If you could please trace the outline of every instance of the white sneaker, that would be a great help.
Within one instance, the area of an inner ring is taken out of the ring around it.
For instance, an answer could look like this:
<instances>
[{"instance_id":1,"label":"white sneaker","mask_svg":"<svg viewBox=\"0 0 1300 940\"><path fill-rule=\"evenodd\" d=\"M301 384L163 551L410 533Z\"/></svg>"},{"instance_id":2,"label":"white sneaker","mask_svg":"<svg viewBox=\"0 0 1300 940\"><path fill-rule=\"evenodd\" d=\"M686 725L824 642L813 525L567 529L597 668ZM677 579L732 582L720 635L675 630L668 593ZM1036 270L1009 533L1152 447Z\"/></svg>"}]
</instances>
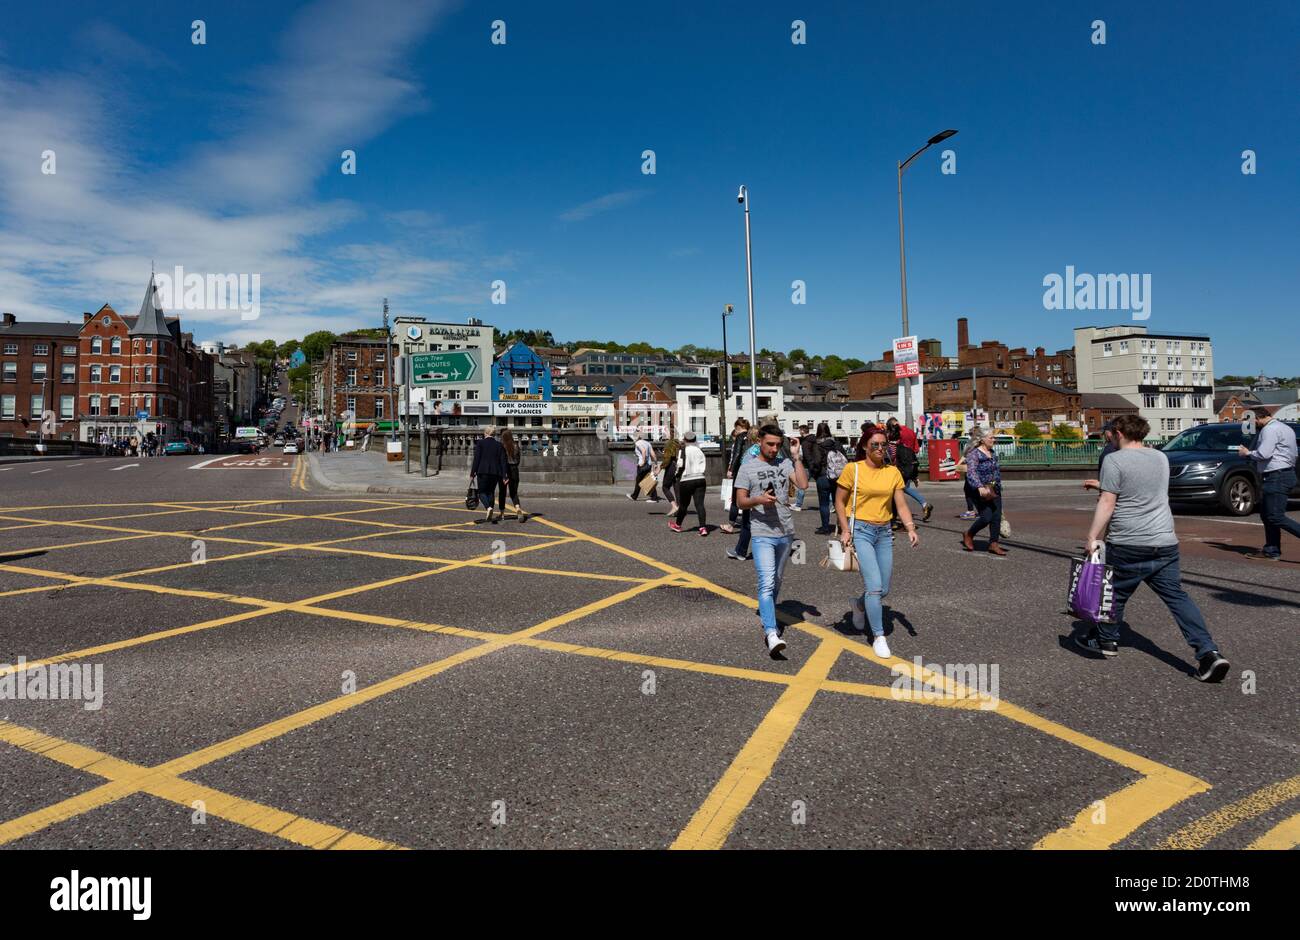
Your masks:
<instances>
[{"instance_id":1,"label":"white sneaker","mask_svg":"<svg viewBox=\"0 0 1300 940\"><path fill-rule=\"evenodd\" d=\"M786 644L775 631L766 633L766 641L770 653L774 655L781 652L786 648Z\"/></svg>"},{"instance_id":2,"label":"white sneaker","mask_svg":"<svg viewBox=\"0 0 1300 940\"><path fill-rule=\"evenodd\" d=\"M889 658L891 654L889 647L883 635L874 638L872 645L873 651L875 655L883 659Z\"/></svg>"},{"instance_id":3,"label":"white sneaker","mask_svg":"<svg viewBox=\"0 0 1300 940\"><path fill-rule=\"evenodd\" d=\"M862 599L858 597L853 599L852 612L852 620L854 628L860 632L865 632L865 611L862 605Z\"/></svg>"}]
</instances>

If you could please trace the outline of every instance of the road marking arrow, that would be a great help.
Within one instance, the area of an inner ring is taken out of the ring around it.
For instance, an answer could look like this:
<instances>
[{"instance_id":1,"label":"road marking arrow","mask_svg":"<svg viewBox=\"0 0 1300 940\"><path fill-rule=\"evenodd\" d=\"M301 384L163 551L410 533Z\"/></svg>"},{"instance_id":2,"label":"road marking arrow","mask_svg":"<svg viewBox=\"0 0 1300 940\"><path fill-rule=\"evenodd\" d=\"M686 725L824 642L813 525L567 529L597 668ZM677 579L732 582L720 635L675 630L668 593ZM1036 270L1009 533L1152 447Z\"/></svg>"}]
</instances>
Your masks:
<instances>
[{"instance_id":1,"label":"road marking arrow","mask_svg":"<svg viewBox=\"0 0 1300 940\"><path fill-rule=\"evenodd\" d=\"M119 470L131 468L141 466L137 463L130 463L132 464L123 465L118 467L112 468L110 472L115 472Z\"/></svg>"}]
</instances>

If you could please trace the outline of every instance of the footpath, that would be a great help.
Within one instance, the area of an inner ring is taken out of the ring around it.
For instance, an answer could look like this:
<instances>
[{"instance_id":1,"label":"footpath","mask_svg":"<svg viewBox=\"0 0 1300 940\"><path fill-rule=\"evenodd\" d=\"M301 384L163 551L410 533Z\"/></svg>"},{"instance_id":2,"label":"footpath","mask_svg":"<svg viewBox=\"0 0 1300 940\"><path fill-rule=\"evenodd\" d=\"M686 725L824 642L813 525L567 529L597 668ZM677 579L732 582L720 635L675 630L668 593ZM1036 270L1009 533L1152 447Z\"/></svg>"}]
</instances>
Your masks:
<instances>
[{"instance_id":1,"label":"footpath","mask_svg":"<svg viewBox=\"0 0 1300 940\"><path fill-rule=\"evenodd\" d=\"M432 470L427 478L421 476L418 461L413 460L411 473L404 472L405 461L388 462L384 453L339 451L330 453L310 452L299 457L307 460L310 477L321 488L339 492L373 494L464 497L470 482L468 472L462 469L444 470L436 476ZM520 485L521 501L533 498L624 498L631 490L631 483L602 485L582 484L531 484L524 480Z\"/></svg>"}]
</instances>

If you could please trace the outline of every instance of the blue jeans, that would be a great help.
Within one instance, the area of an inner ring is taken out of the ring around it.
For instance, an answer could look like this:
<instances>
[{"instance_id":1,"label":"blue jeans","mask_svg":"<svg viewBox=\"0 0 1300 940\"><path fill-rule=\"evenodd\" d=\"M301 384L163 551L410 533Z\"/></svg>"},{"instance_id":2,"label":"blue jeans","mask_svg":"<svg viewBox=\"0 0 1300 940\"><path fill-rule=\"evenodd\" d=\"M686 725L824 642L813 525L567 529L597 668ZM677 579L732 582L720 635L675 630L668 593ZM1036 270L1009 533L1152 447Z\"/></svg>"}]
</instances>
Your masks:
<instances>
[{"instance_id":1,"label":"blue jeans","mask_svg":"<svg viewBox=\"0 0 1300 940\"><path fill-rule=\"evenodd\" d=\"M827 475L823 474L817 478L816 483L818 495L818 502L822 528L829 528L831 524L831 514L832 494L835 483Z\"/></svg>"},{"instance_id":2,"label":"blue jeans","mask_svg":"<svg viewBox=\"0 0 1300 940\"><path fill-rule=\"evenodd\" d=\"M796 489L796 495L795 506L802 509L806 491L806 489Z\"/></svg>"},{"instance_id":3,"label":"blue jeans","mask_svg":"<svg viewBox=\"0 0 1300 940\"><path fill-rule=\"evenodd\" d=\"M764 632L778 631L776 616L776 605L785 568L791 553L793 536L772 537L768 536L754 536L752 540L753 557L757 574L759 614Z\"/></svg>"},{"instance_id":4,"label":"blue jeans","mask_svg":"<svg viewBox=\"0 0 1300 940\"><path fill-rule=\"evenodd\" d=\"M905 481L905 485L903 491L906 495L912 498L920 507L924 508L927 503L917 487L915 481L909 482Z\"/></svg>"},{"instance_id":5,"label":"blue jeans","mask_svg":"<svg viewBox=\"0 0 1300 940\"><path fill-rule=\"evenodd\" d=\"M1260 510L1265 532L1263 554L1281 556L1281 532L1285 531L1300 538L1300 524L1286 515L1289 494L1296 484L1296 474L1292 469L1264 474Z\"/></svg>"},{"instance_id":6,"label":"blue jeans","mask_svg":"<svg viewBox=\"0 0 1300 940\"><path fill-rule=\"evenodd\" d=\"M872 636L883 636L883 598L888 594L892 575L893 551L894 540L891 523L874 524L856 519L853 523L853 542L864 584L863 601Z\"/></svg>"},{"instance_id":7,"label":"blue jeans","mask_svg":"<svg viewBox=\"0 0 1300 940\"><path fill-rule=\"evenodd\" d=\"M1101 639L1117 643L1125 604L1140 584L1146 582L1165 604L1174 618L1185 639L1195 652L1197 659L1217 648L1200 611L1181 585L1179 546L1148 547L1121 545L1108 542L1106 546L1106 563L1112 567L1114 600L1111 622L1098 623L1097 628Z\"/></svg>"}]
</instances>

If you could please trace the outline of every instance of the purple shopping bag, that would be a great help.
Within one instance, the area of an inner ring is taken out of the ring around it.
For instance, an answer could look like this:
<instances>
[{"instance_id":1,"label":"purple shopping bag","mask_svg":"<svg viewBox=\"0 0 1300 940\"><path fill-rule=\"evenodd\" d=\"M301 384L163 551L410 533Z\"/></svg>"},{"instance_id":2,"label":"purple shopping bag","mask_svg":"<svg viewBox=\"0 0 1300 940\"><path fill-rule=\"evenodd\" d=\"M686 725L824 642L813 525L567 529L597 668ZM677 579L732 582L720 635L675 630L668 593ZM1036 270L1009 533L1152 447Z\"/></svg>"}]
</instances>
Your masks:
<instances>
[{"instance_id":1,"label":"purple shopping bag","mask_svg":"<svg viewBox=\"0 0 1300 940\"><path fill-rule=\"evenodd\" d=\"M1110 620L1113 604L1112 569L1105 564L1100 553L1095 551L1086 559L1080 558L1072 559L1071 579L1067 603L1071 613L1080 619L1093 623Z\"/></svg>"}]
</instances>

